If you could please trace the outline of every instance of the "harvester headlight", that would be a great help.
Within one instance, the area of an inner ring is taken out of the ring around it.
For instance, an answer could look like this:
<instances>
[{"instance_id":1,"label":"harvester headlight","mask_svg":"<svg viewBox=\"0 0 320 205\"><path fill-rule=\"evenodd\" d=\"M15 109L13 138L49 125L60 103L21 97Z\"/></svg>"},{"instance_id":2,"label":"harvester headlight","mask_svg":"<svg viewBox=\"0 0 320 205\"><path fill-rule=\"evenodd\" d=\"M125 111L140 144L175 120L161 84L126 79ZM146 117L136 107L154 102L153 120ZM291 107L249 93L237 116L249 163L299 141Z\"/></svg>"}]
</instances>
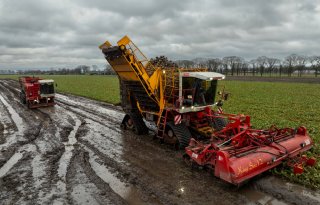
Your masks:
<instances>
[{"instance_id":1,"label":"harvester headlight","mask_svg":"<svg viewBox=\"0 0 320 205\"><path fill-rule=\"evenodd\" d=\"M191 109L194 109L194 106L191 106Z\"/></svg>"},{"instance_id":2,"label":"harvester headlight","mask_svg":"<svg viewBox=\"0 0 320 205\"><path fill-rule=\"evenodd\" d=\"M50 100L50 98L47 99Z\"/></svg>"},{"instance_id":3,"label":"harvester headlight","mask_svg":"<svg viewBox=\"0 0 320 205\"><path fill-rule=\"evenodd\" d=\"M183 105L181 108L182 110L186 108L184 107Z\"/></svg>"},{"instance_id":4,"label":"harvester headlight","mask_svg":"<svg viewBox=\"0 0 320 205\"><path fill-rule=\"evenodd\" d=\"M213 80L213 77L208 78L211 80Z\"/></svg>"},{"instance_id":5,"label":"harvester headlight","mask_svg":"<svg viewBox=\"0 0 320 205\"><path fill-rule=\"evenodd\" d=\"M162 71L164 75L166 72L165 70Z\"/></svg>"}]
</instances>

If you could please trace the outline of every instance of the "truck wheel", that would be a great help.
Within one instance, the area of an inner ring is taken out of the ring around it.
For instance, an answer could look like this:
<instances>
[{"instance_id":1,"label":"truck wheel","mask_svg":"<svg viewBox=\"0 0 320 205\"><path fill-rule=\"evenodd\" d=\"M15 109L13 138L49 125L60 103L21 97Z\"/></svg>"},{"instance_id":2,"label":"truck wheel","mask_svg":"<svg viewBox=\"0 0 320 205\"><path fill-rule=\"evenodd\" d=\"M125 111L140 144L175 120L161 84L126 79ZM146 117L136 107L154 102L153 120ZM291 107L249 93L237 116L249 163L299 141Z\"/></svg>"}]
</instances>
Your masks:
<instances>
[{"instance_id":1,"label":"truck wheel","mask_svg":"<svg viewBox=\"0 0 320 205\"><path fill-rule=\"evenodd\" d=\"M24 92L20 92L20 101L22 104L26 104L26 97Z\"/></svg>"},{"instance_id":2,"label":"truck wheel","mask_svg":"<svg viewBox=\"0 0 320 205\"><path fill-rule=\"evenodd\" d=\"M28 100L26 103L28 108L31 108L31 104Z\"/></svg>"}]
</instances>

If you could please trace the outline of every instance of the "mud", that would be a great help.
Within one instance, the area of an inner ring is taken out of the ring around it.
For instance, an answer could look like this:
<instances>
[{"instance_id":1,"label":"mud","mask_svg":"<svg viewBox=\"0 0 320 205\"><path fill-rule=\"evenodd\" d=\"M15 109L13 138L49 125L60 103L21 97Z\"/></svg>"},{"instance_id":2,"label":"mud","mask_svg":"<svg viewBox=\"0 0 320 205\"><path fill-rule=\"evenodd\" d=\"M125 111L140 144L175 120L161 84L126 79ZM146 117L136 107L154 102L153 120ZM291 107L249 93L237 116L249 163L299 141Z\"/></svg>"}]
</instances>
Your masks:
<instances>
[{"instance_id":1,"label":"mud","mask_svg":"<svg viewBox=\"0 0 320 205\"><path fill-rule=\"evenodd\" d=\"M289 198L264 189L254 183L249 183L240 188L225 183L204 170L192 169L186 166L182 159L183 151L176 151L170 146L153 139L153 131L149 135L137 136L119 128L124 114L119 107L81 97L63 94L56 94L57 106L30 110L19 102L19 87L17 82L12 80L0 80L0 204L164 204L302 204L300 200L294 201Z\"/></svg>"}]
</instances>

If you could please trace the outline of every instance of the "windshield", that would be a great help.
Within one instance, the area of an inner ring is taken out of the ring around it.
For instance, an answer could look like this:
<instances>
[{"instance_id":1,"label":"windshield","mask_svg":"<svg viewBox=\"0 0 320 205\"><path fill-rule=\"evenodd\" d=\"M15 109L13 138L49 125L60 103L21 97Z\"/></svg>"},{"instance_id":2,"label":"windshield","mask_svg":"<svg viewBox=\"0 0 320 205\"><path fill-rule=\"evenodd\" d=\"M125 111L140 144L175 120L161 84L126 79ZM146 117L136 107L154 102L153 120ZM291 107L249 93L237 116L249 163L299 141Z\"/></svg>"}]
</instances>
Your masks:
<instances>
[{"instance_id":1,"label":"windshield","mask_svg":"<svg viewBox=\"0 0 320 205\"><path fill-rule=\"evenodd\" d=\"M40 86L40 93L43 94L53 94L54 92L54 87L53 83L41 83Z\"/></svg>"},{"instance_id":2,"label":"windshield","mask_svg":"<svg viewBox=\"0 0 320 205\"><path fill-rule=\"evenodd\" d=\"M183 105L186 106L201 106L210 105L214 104L217 87L217 80L208 81L196 78L190 77L183 77L182 84L182 89Z\"/></svg>"}]
</instances>

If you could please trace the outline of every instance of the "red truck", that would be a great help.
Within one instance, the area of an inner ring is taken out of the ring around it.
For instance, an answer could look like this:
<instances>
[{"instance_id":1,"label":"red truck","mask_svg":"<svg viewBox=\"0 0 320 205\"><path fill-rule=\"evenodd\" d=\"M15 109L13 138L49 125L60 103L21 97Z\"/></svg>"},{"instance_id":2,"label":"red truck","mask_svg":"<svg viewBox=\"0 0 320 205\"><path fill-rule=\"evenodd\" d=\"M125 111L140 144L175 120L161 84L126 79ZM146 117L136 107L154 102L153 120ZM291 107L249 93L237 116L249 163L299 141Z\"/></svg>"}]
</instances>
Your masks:
<instances>
[{"instance_id":1,"label":"red truck","mask_svg":"<svg viewBox=\"0 0 320 205\"><path fill-rule=\"evenodd\" d=\"M42 79L38 77L32 77L26 76L28 77L20 77L19 80L20 85L21 89L20 94L20 99L21 103L26 104L27 104L28 108L34 108L41 107L52 106L55 104L54 100L55 96L54 87L54 80L48 79Z\"/></svg>"}]
</instances>

